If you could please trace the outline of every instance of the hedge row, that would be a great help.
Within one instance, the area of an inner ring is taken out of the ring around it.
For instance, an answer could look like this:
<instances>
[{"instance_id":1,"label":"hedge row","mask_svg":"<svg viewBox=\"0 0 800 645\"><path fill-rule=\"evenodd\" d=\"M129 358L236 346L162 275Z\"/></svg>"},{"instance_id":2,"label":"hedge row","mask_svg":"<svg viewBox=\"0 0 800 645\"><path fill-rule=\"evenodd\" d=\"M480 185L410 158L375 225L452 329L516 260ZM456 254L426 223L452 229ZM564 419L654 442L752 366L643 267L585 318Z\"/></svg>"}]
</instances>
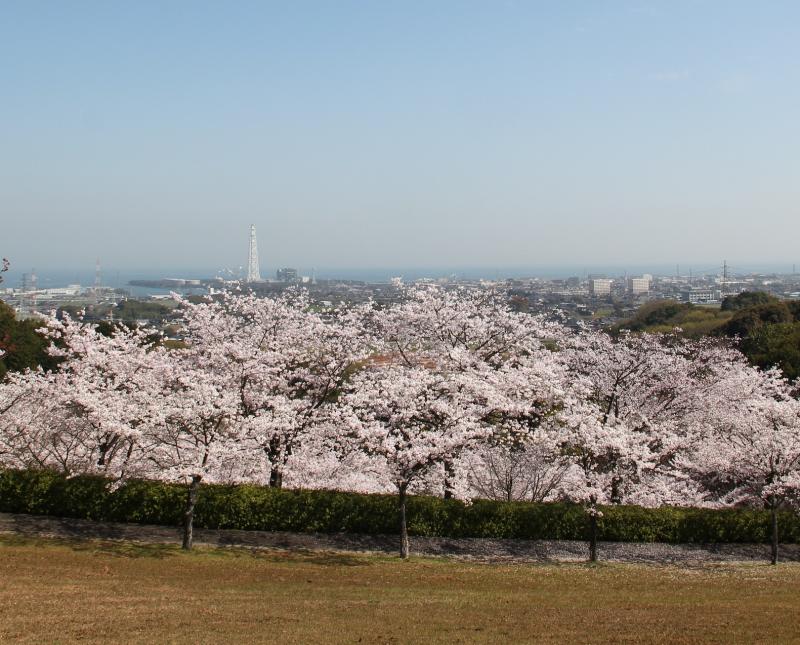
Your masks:
<instances>
[{"instance_id":1,"label":"hedge row","mask_svg":"<svg viewBox=\"0 0 800 645\"><path fill-rule=\"evenodd\" d=\"M195 527L206 528L329 533L398 534L396 496L308 490L281 490L249 485L203 485L195 512ZM131 481L113 491L103 478L86 476L68 478L50 471L0 471L0 511L110 521L180 526L186 487L150 481ZM409 533L420 536L587 540L587 518L581 506L572 504L539 504L479 500L470 505L432 497L410 497L408 503ZM766 511L747 509L710 510L667 507L652 509L630 506L604 507L599 524L599 539L613 541L685 543L769 542L769 516ZM781 542L800 543L800 516L785 511L780 518Z\"/></svg>"}]
</instances>

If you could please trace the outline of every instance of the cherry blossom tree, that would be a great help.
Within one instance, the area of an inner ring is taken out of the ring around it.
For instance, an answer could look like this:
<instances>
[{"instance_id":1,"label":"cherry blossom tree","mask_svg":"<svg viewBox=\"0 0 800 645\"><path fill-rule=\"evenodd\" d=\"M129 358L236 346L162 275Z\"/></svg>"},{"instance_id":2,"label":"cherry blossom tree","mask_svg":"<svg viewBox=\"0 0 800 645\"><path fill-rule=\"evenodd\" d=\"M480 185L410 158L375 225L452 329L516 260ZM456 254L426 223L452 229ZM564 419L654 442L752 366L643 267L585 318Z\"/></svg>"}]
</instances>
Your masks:
<instances>
[{"instance_id":1,"label":"cherry blossom tree","mask_svg":"<svg viewBox=\"0 0 800 645\"><path fill-rule=\"evenodd\" d=\"M322 313L312 310L306 293L291 291L277 298L259 298L252 294L227 294L220 300L197 304L183 303L186 340L203 363L217 365L220 373L225 373L231 388L238 393L239 408L238 417L253 444L261 451L270 468L269 482L272 487L282 487L285 469L293 453L303 445L315 441L328 416L330 404L334 401L354 364L368 355L368 344L359 323L358 309L330 309Z\"/></svg>"},{"instance_id":2,"label":"cherry blossom tree","mask_svg":"<svg viewBox=\"0 0 800 645\"><path fill-rule=\"evenodd\" d=\"M720 504L734 506L745 504L767 507L771 516L771 562L776 565L779 554L778 511L797 499L800 488L800 402L792 396L792 387L777 370L762 371L756 368L741 366L739 370L731 375L729 386L734 385L738 396L721 400L711 414L706 425L698 428L694 451L683 460L714 501Z\"/></svg>"},{"instance_id":3,"label":"cherry blossom tree","mask_svg":"<svg viewBox=\"0 0 800 645\"><path fill-rule=\"evenodd\" d=\"M183 516L183 530L182 549L191 549L193 542L193 519L201 483L205 481L229 481L247 477L248 452L243 444L240 425L236 421L238 410L238 396L236 391L230 388L227 378L219 374L217 366L203 362L202 357L192 348L174 351L169 361L163 365L159 377L161 386L155 402L160 412L151 418L144 431L143 444L143 461L151 478L187 483L187 493Z\"/></svg>"},{"instance_id":4,"label":"cherry blossom tree","mask_svg":"<svg viewBox=\"0 0 800 645\"><path fill-rule=\"evenodd\" d=\"M53 426L57 436L50 441L51 447L60 446L61 450L53 450L64 472L92 473L123 480L139 462L137 453L143 428L159 411L154 402L160 384L155 375L168 357L164 348L153 344L152 331L118 325L111 335L100 334L95 325L75 320L66 315L59 319L50 319L44 333L54 341L50 353L63 359L59 368L49 379L52 411L60 420Z\"/></svg>"},{"instance_id":5,"label":"cherry blossom tree","mask_svg":"<svg viewBox=\"0 0 800 645\"><path fill-rule=\"evenodd\" d=\"M645 434L634 432L622 422L615 419L610 419L602 422L599 408L593 402L577 400L567 409L561 411L558 425L546 430L549 440L558 450L569 466L559 485L559 497L585 505L589 523L589 556L591 561L597 561L597 519L603 515L597 505L625 501L617 484L621 474L627 475L630 482L636 481L640 473L652 467L652 454L648 449Z\"/></svg>"},{"instance_id":6,"label":"cherry blossom tree","mask_svg":"<svg viewBox=\"0 0 800 645\"><path fill-rule=\"evenodd\" d=\"M615 339L602 332L587 332L576 335L571 341L565 355L573 383L583 380L587 400L594 403L601 425L625 426L630 432L639 433L638 442L649 446L655 465L660 466L649 474L662 483L675 473L674 460L686 445L693 429L719 400L719 383L731 366L743 360L741 354L715 340L691 341L679 338L676 334L632 334L624 332ZM609 463L612 473L611 503L620 503L623 497L633 492L625 490L623 467L614 473L614 463ZM636 483L642 491L647 490L647 480L640 477ZM650 496L655 495L655 491L668 492L661 486L655 486Z\"/></svg>"},{"instance_id":7,"label":"cherry blossom tree","mask_svg":"<svg viewBox=\"0 0 800 645\"><path fill-rule=\"evenodd\" d=\"M27 371L19 373L10 373L0 383L0 468L43 468L52 466L50 444L57 435L51 431L54 420L52 398L53 387L51 375L47 375L40 371Z\"/></svg>"},{"instance_id":8,"label":"cherry blossom tree","mask_svg":"<svg viewBox=\"0 0 800 645\"><path fill-rule=\"evenodd\" d=\"M600 332L582 332L569 341L563 355L569 370L569 388L583 400L566 418L572 419L553 437L574 465L563 491L564 496L585 503L590 517L590 558L596 559L596 530L599 504L624 502L648 506L668 504L688 504L703 499L700 489L678 464L692 443L696 428L703 424L710 411L719 407L731 392L721 384L733 366L741 367L743 359L738 352L715 340L689 341L672 334L622 334L617 339Z\"/></svg>"},{"instance_id":9,"label":"cherry blossom tree","mask_svg":"<svg viewBox=\"0 0 800 645\"><path fill-rule=\"evenodd\" d=\"M478 374L485 386L492 391L491 406L485 418L492 431L486 442L477 447L470 459L471 478L479 493L495 499L501 490L505 499L528 499L541 501L553 494L567 467L566 463L553 440L555 430L561 427L563 410L574 407L575 395L571 388L562 353L550 350L539 344L530 343L525 353L512 356L496 368L485 368Z\"/></svg>"},{"instance_id":10,"label":"cherry blossom tree","mask_svg":"<svg viewBox=\"0 0 800 645\"><path fill-rule=\"evenodd\" d=\"M53 340L50 353L61 358L59 369L49 372L34 370L10 376L0 389L10 402L2 407L2 440L6 462L18 467L51 468L68 474L98 474L119 480L124 479L137 462L138 443L143 425L154 410L150 404L154 390L152 377L155 367L164 355L162 350L154 347L146 332L119 327L111 337L99 334L94 326L66 317L61 320L52 319L40 331Z\"/></svg>"},{"instance_id":11,"label":"cherry blossom tree","mask_svg":"<svg viewBox=\"0 0 800 645\"><path fill-rule=\"evenodd\" d=\"M401 302L372 316L369 325L386 362L401 364L409 367L420 366L478 375L486 381L486 389L498 392L506 386L518 392L521 388L513 379L523 373L538 384L542 382L538 376L550 370L556 362L543 344L565 333L558 326L546 323L542 318L516 312L510 308L506 294L500 290L488 287L472 289L460 288L446 289L433 285L423 284L406 288ZM506 434L509 430L500 423L501 418L508 421L513 414L519 421L528 413L525 425L529 430L541 411L535 404L550 398L548 394L536 393L527 400L512 402L509 397L493 411L487 411L498 433ZM453 497L454 468L456 455L444 457L444 498ZM530 382L524 394L531 395Z\"/></svg>"},{"instance_id":12,"label":"cherry blossom tree","mask_svg":"<svg viewBox=\"0 0 800 645\"><path fill-rule=\"evenodd\" d=\"M480 400L484 396L482 384L464 373L435 371L422 367L399 365L384 365L363 370L353 377L347 393L342 397L344 432L342 440L356 446L367 455L378 457L384 461L386 474L398 492L399 527L401 539L400 554L403 559L410 555L406 511L408 488L445 459L451 459L462 449L486 436L488 429L483 420L485 409Z\"/></svg>"}]
</instances>

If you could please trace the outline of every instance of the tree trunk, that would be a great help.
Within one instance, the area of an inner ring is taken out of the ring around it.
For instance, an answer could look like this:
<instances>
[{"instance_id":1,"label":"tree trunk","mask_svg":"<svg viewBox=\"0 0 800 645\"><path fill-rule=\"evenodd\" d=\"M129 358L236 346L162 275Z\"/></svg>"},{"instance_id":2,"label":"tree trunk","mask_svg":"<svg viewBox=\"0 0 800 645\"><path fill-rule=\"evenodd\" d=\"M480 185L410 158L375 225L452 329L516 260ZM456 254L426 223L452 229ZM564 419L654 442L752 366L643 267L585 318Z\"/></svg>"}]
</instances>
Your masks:
<instances>
[{"instance_id":1,"label":"tree trunk","mask_svg":"<svg viewBox=\"0 0 800 645\"><path fill-rule=\"evenodd\" d=\"M408 535L406 514L407 484L404 484L399 487L399 510L400 532L401 543L400 546L400 557L403 559L408 559L410 551L409 539Z\"/></svg>"},{"instance_id":2,"label":"tree trunk","mask_svg":"<svg viewBox=\"0 0 800 645\"><path fill-rule=\"evenodd\" d=\"M614 475L612 478L611 487L611 491L610 500L612 504L622 504L621 486L622 482L622 477L618 475Z\"/></svg>"},{"instance_id":3,"label":"tree trunk","mask_svg":"<svg viewBox=\"0 0 800 645\"><path fill-rule=\"evenodd\" d=\"M114 447L118 439L109 439L101 442L99 446L99 451L97 465L100 467L105 467L107 464L107 459L109 454Z\"/></svg>"},{"instance_id":4,"label":"tree trunk","mask_svg":"<svg viewBox=\"0 0 800 645\"><path fill-rule=\"evenodd\" d=\"M107 444L104 442L99 445L99 453L97 462L97 466L102 468L106 465L105 461L108 448Z\"/></svg>"},{"instance_id":5,"label":"tree trunk","mask_svg":"<svg viewBox=\"0 0 800 645\"><path fill-rule=\"evenodd\" d=\"M273 437L270 441L269 446L265 450L270 463L270 475L269 486L275 488L282 488L282 471L283 461L281 458L281 444L279 439Z\"/></svg>"},{"instance_id":6,"label":"tree trunk","mask_svg":"<svg viewBox=\"0 0 800 645\"><path fill-rule=\"evenodd\" d=\"M448 458L444 460L444 499L451 499L454 497L453 490L453 482L455 478L455 467L452 459Z\"/></svg>"},{"instance_id":7,"label":"tree trunk","mask_svg":"<svg viewBox=\"0 0 800 645\"><path fill-rule=\"evenodd\" d=\"M590 562L597 562L597 518L596 509L593 504L589 511L590 515L589 520L589 556Z\"/></svg>"},{"instance_id":8,"label":"tree trunk","mask_svg":"<svg viewBox=\"0 0 800 645\"><path fill-rule=\"evenodd\" d=\"M193 543L193 516L202 477L199 475L193 475L190 483L188 489L184 514L182 550L191 550Z\"/></svg>"},{"instance_id":9,"label":"tree trunk","mask_svg":"<svg viewBox=\"0 0 800 645\"><path fill-rule=\"evenodd\" d=\"M774 500L771 505L771 564L776 565L778 561L779 535L778 530L778 510L777 505Z\"/></svg>"}]
</instances>

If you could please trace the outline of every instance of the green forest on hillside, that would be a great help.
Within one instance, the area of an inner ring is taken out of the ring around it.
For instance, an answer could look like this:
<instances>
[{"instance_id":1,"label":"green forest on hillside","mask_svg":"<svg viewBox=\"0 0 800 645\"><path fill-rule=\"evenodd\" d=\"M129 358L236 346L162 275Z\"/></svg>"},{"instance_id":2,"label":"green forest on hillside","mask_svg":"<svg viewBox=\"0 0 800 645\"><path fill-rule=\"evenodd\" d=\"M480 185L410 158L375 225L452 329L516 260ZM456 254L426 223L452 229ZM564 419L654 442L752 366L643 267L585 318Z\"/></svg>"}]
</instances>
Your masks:
<instances>
[{"instance_id":1,"label":"green forest on hillside","mask_svg":"<svg viewBox=\"0 0 800 645\"><path fill-rule=\"evenodd\" d=\"M800 301L784 301L762 292L744 292L735 296L726 297L719 308L666 300L649 302L638 309L633 317L618 324L610 329L611 334L617 334L624 329L636 332L669 332L679 328L680 334L690 337L712 336L737 339L739 349L745 354L752 363L764 368L779 366L790 380L800 377Z\"/></svg>"}]
</instances>

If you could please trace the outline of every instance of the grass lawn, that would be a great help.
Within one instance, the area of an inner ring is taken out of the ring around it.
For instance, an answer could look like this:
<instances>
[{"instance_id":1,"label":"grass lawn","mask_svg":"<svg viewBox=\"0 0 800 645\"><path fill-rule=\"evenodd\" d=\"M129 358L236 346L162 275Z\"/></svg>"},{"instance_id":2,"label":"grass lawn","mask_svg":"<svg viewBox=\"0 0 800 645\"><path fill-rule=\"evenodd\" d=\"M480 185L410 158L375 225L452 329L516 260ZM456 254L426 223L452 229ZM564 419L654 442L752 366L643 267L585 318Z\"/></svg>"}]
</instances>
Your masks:
<instances>
[{"instance_id":1,"label":"grass lawn","mask_svg":"<svg viewBox=\"0 0 800 645\"><path fill-rule=\"evenodd\" d=\"M403 562L389 557L235 549L199 549L189 555L172 546L142 545L87 541L39 540L0 536L0 642L81 643L387 643L532 642L555 643L800 643L800 565L726 565L684 568L637 565L498 565L474 564L425 558Z\"/></svg>"}]
</instances>

